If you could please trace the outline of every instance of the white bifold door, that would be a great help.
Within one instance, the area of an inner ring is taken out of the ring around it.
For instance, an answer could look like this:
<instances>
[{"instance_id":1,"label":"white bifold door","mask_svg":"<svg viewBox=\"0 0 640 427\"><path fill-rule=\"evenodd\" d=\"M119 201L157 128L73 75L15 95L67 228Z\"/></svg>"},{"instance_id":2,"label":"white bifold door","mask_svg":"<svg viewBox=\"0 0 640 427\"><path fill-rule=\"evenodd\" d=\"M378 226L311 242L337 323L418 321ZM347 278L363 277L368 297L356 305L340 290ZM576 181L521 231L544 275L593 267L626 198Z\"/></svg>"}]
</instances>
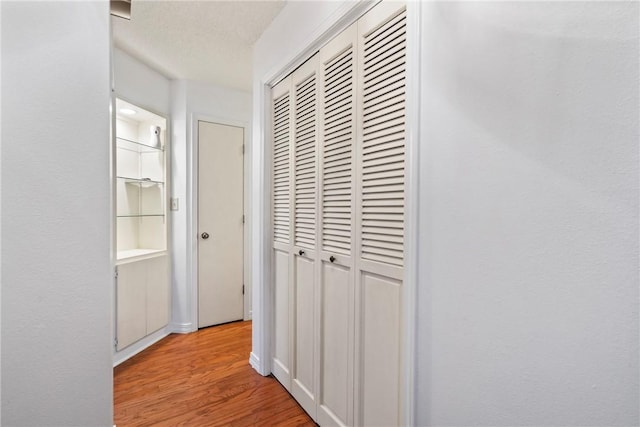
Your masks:
<instances>
[{"instance_id":1,"label":"white bifold door","mask_svg":"<svg viewBox=\"0 0 640 427\"><path fill-rule=\"evenodd\" d=\"M272 88L272 198L274 325L272 370L274 374L315 421L322 425L402 425L401 365L403 248L404 225L405 103L405 62L406 38L404 5L397 2L382 2L331 41L293 73Z\"/></svg>"}]
</instances>

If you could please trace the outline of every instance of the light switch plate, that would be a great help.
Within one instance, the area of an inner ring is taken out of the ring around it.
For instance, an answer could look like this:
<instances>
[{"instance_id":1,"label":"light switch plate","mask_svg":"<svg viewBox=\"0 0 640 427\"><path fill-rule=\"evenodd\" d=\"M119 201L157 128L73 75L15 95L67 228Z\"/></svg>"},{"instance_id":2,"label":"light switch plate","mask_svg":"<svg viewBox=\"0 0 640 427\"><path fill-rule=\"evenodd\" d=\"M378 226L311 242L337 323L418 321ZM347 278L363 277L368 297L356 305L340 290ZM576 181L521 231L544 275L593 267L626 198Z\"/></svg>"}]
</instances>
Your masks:
<instances>
[{"instance_id":1,"label":"light switch plate","mask_svg":"<svg viewBox=\"0 0 640 427\"><path fill-rule=\"evenodd\" d=\"M178 211L179 209L179 199L177 198L170 198L170 209L173 211Z\"/></svg>"}]
</instances>

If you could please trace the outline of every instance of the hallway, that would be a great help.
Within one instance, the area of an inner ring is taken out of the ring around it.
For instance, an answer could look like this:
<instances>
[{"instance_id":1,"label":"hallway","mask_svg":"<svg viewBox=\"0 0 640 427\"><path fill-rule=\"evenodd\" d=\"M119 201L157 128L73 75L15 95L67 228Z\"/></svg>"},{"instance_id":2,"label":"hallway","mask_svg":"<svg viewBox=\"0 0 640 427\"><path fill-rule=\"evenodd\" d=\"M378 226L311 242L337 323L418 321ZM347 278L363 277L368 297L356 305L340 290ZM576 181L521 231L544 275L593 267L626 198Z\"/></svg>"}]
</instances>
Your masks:
<instances>
[{"instance_id":1,"label":"hallway","mask_svg":"<svg viewBox=\"0 0 640 427\"><path fill-rule=\"evenodd\" d=\"M277 381L271 377L262 377L250 367L248 360L251 347L251 331L252 323L248 321L207 328L188 335L173 334L122 364L114 368L114 422L118 427L159 425L170 426L182 425L189 426L240 426L263 425L314 426L313 422Z\"/></svg>"}]
</instances>

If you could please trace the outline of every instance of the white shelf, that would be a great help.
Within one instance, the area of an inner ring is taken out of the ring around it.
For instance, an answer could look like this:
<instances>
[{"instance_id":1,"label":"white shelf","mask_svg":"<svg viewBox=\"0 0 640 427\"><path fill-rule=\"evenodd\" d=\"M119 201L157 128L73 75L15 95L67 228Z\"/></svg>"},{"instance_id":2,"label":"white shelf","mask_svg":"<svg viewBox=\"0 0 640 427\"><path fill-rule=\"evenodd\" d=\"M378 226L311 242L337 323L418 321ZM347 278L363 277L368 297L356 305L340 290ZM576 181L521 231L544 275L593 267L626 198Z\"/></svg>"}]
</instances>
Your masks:
<instances>
[{"instance_id":1,"label":"white shelf","mask_svg":"<svg viewBox=\"0 0 640 427\"><path fill-rule=\"evenodd\" d=\"M117 176L117 179L123 180L126 184L136 184L140 185L144 187L148 187L156 185L163 185L164 183L163 181L159 181L153 180L149 178L137 178L121 176Z\"/></svg>"},{"instance_id":2,"label":"white shelf","mask_svg":"<svg viewBox=\"0 0 640 427\"><path fill-rule=\"evenodd\" d=\"M117 98L114 112L126 108L136 111L135 116L116 116L115 131L115 162L116 236L116 258L119 263L128 263L142 259L155 257L160 253L166 253L167 247L167 182L167 156L165 150L168 146L166 131L167 119Z\"/></svg>"},{"instance_id":3,"label":"white shelf","mask_svg":"<svg viewBox=\"0 0 640 427\"><path fill-rule=\"evenodd\" d=\"M165 151L163 147L158 147L124 138L120 137L116 137L117 143L117 147L123 149L133 151L139 153L156 153Z\"/></svg>"},{"instance_id":4,"label":"white shelf","mask_svg":"<svg viewBox=\"0 0 640 427\"><path fill-rule=\"evenodd\" d=\"M131 258L136 258L144 256L156 254L161 253L166 251L162 249L130 249L128 250L117 251L117 260L119 261Z\"/></svg>"},{"instance_id":5,"label":"white shelf","mask_svg":"<svg viewBox=\"0 0 640 427\"><path fill-rule=\"evenodd\" d=\"M125 214L121 215L117 215L117 218L137 218L156 217L163 217L166 215L162 214Z\"/></svg>"}]
</instances>

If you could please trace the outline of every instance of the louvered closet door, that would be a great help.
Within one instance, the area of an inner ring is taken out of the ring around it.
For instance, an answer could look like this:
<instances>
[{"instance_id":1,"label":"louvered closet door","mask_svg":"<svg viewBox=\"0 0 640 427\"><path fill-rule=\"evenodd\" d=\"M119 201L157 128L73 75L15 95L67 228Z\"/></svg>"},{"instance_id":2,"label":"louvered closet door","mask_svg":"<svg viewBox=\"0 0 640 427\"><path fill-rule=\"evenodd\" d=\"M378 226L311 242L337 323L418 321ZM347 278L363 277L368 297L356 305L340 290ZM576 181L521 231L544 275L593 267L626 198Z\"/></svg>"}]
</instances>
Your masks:
<instances>
[{"instance_id":1,"label":"louvered closet door","mask_svg":"<svg viewBox=\"0 0 640 427\"><path fill-rule=\"evenodd\" d=\"M320 85L321 99L319 115L320 119L320 209L320 326L318 423L322 426L333 425L353 425L353 368L354 346L354 234L355 212L353 200L355 193L355 145L356 131L355 108L355 83L357 27L355 23L320 50Z\"/></svg>"},{"instance_id":2,"label":"louvered closet door","mask_svg":"<svg viewBox=\"0 0 640 427\"><path fill-rule=\"evenodd\" d=\"M317 79L317 55L310 59L292 74L293 136L294 193L293 224L294 246L293 250L295 275L293 296L295 308L294 312L293 355L291 393L305 410L315 419L316 415L316 401L317 373L315 368L318 353L317 346L316 265L317 253L317 160L317 112L318 108Z\"/></svg>"},{"instance_id":3,"label":"louvered closet door","mask_svg":"<svg viewBox=\"0 0 640 427\"><path fill-rule=\"evenodd\" d=\"M293 147L292 138L293 113L291 91L291 78L286 78L272 89L272 123L271 168L272 200L273 262L274 324L272 351L272 373L289 391L291 382L291 357L292 301L291 296L292 290L293 252L292 207L292 151Z\"/></svg>"},{"instance_id":4,"label":"louvered closet door","mask_svg":"<svg viewBox=\"0 0 640 427\"><path fill-rule=\"evenodd\" d=\"M359 107L358 139L357 222L358 248L356 281L358 285L357 296L358 319L356 332L358 345L356 377L358 406L356 413L356 424L371 426L378 425L401 425L401 361L403 250L404 223L405 99L406 13L403 6L394 2L382 2L358 21L358 91Z\"/></svg>"}]
</instances>

